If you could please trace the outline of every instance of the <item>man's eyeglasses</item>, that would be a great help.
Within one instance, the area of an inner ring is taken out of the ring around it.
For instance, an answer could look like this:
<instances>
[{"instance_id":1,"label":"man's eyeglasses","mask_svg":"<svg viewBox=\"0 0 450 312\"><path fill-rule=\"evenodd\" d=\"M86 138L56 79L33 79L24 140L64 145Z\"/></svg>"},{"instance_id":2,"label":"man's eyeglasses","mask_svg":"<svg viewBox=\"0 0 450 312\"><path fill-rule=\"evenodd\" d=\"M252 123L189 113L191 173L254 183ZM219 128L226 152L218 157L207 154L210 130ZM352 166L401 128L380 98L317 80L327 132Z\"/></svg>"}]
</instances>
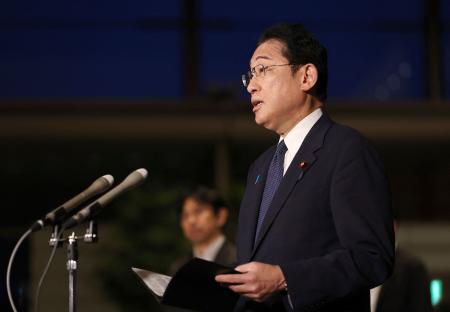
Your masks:
<instances>
[{"instance_id":1,"label":"man's eyeglasses","mask_svg":"<svg viewBox=\"0 0 450 312\"><path fill-rule=\"evenodd\" d=\"M249 71L246 73L242 75L242 82L244 86L244 87L248 87L250 81L253 77L264 76L267 69L278 66L288 66L297 65L295 64L287 63L289 64L280 64L270 65L266 66L262 64L259 64L255 66Z\"/></svg>"}]
</instances>

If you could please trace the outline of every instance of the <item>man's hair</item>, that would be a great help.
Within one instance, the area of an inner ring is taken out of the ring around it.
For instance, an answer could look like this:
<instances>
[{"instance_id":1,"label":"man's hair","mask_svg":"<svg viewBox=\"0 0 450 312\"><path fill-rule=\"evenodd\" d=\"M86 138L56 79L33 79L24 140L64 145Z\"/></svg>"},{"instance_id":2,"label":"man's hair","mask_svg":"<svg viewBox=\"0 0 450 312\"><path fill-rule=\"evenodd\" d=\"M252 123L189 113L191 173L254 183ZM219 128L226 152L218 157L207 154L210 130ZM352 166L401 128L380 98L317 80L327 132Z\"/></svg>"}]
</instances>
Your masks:
<instances>
[{"instance_id":1,"label":"man's hair","mask_svg":"<svg viewBox=\"0 0 450 312\"><path fill-rule=\"evenodd\" d=\"M187 198L191 198L200 203L210 205L212 208L214 213L217 214L221 208L227 209L228 211L230 207L228 203L216 190L204 186L200 186L195 189L184 193L181 199L181 203L179 206L179 214L182 214L182 209L184 202Z\"/></svg>"},{"instance_id":2,"label":"man's hair","mask_svg":"<svg viewBox=\"0 0 450 312\"><path fill-rule=\"evenodd\" d=\"M302 24L293 24L284 23L272 26L265 30L258 41L258 46L267 41L273 39L278 40L285 44L285 48L282 52L290 64L303 65L309 63L314 64L318 72L318 78L313 90L315 96L322 101L326 101L327 95L328 69L327 66L327 49L317 40L313 36ZM292 71L294 72L298 70L300 66L293 66Z\"/></svg>"}]
</instances>

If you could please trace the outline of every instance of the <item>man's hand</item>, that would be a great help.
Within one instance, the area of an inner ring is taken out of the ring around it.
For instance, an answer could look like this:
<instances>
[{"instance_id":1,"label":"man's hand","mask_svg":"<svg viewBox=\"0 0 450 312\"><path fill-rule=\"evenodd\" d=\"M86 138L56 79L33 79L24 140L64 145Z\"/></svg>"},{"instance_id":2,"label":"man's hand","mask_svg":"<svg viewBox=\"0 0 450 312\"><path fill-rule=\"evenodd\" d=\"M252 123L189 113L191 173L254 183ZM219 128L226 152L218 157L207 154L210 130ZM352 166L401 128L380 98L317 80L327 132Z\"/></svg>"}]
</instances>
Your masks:
<instances>
[{"instance_id":1,"label":"man's hand","mask_svg":"<svg viewBox=\"0 0 450 312\"><path fill-rule=\"evenodd\" d=\"M273 265L256 262L250 262L236 267L235 270L240 272L243 274L227 274L217 275L215 278L216 282L228 284L227 287L233 291L251 299L259 302L263 301L276 292L283 290L285 287L285 280L284 275L281 269L278 265Z\"/></svg>"}]
</instances>

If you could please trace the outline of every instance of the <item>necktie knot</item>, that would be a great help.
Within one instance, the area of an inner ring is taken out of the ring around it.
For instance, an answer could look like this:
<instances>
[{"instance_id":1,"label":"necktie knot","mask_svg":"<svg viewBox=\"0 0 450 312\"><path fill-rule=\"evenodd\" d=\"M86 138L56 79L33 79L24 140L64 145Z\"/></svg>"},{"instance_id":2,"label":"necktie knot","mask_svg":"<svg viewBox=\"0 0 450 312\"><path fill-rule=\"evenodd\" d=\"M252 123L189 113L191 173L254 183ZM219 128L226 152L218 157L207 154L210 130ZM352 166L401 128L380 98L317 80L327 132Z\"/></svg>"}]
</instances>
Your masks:
<instances>
[{"instance_id":1,"label":"necktie knot","mask_svg":"<svg viewBox=\"0 0 450 312\"><path fill-rule=\"evenodd\" d=\"M279 157L284 156L285 152L286 154L287 148L287 147L284 141L285 140L282 140L278 143L277 148L275 154Z\"/></svg>"}]
</instances>

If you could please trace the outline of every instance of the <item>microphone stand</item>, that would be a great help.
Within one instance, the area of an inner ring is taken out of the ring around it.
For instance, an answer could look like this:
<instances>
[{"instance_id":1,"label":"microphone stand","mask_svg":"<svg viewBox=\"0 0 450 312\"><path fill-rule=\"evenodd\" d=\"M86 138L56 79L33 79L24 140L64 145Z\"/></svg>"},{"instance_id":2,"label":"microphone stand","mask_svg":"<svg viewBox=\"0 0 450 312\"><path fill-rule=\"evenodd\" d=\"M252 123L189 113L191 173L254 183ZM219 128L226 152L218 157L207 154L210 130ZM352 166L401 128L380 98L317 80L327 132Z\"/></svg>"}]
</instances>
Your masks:
<instances>
[{"instance_id":1,"label":"microphone stand","mask_svg":"<svg viewBox=\"0 0 450 312\"><path fill-rule=\"evenodd\" d=\"M60 225L55 225L52 233L50 241L50 245L60 247L64 241L68 241L67 252L67 257L66 268L68 272L69 290L69 312L76 312L76 276L79 256L78 249L78 240L82 238L84 242L89 243L95 243L98 241L98 237L97 220L90 220L88 227L84 236L76 236L74 232L66 238L58 239L58 234L60 230Z\"/></svg>"},{"instance_id":2,"label":"microphone stand","mask_svg":"<svg viewBox=\"0 0 450 312\"><path fill-rule=\"evenodd\" d=\"M84 237L84 242L89 243L97 243L98 241L98 230L97 221L95 220L90 220L89 223L88 227L86 230Z\"/></svg>"},{"instance_id":3,"label":"microphone stand","mask_svg":"<svg viewBox=\"0 0 450 312\"><path fill-rule=\"evenodd\" d=\"M69 277L69 312L75 312L76 310L75 300L76 286L76 275L78 255L78 249L77 238L73 232L68 238L67 255L67 262L66 267L68 271Z\"/></svg>"},{"instance_id":4,"label":"microphone stand","mask_svg":"<svg viewBox=\"0 0 450 312\"><path fill-rule=\"evenodd\" d=\"M53 228L49 242L49 244L51 247L55 247L55 244L57 248L61 247L63 244L64 240L61 240L58 236L58 235L61 230L61 224L57 223L58 224L53 225Z\"/></svg>"}]
</instances>

